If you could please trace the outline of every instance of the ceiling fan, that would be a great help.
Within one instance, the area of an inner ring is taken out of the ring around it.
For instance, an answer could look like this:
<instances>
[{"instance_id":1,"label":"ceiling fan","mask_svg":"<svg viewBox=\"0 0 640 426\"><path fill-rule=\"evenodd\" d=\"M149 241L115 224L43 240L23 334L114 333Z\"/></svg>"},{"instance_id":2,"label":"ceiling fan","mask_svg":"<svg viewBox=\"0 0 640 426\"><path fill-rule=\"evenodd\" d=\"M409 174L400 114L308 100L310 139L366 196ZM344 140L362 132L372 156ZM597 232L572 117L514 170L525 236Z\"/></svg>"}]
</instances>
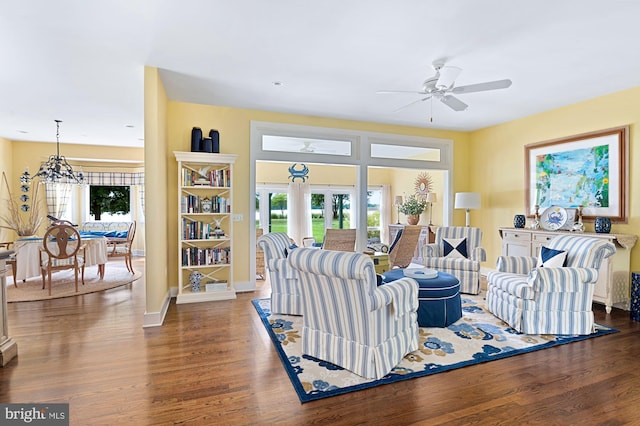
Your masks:
<instances>
[{"instance_id":1,"label":"ceiling fan","mask_svg":"<svg viewBox=\"0 0 640 426\"><path fill-rule=\"evenodd\" d=\"M377 94L385 94L408 93L416 94L424 96L417 100L401 107L395 111L398 111L416 103L435 98L455 111L463 111L469 106L457 98L452 94L462 94L500 89L509 88L512 83L510 79L506 79L463 86L455 86L455 81L458 76L462 72L461 68L453 66L446 66L443 61L435 61L432 65L436 74L424 81L421 90L417 91L378 91Z\"/></svg>"}]
</instances>

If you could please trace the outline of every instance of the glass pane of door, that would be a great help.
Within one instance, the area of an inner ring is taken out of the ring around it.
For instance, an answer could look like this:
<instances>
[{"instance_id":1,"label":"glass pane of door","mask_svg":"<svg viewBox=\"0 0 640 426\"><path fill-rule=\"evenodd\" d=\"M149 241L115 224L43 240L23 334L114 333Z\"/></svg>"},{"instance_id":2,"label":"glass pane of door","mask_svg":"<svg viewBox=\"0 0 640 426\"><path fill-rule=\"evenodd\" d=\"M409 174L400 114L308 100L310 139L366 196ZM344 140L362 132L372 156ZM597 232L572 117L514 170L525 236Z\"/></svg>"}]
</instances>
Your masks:
<instances>
[{"instance_id":1,"label":"glass pane of door","mask_svg":"<svg viewBox=\"0 0 640 426\"><path fill-rule=\"evenodd\" d=\"M287 192L274 192L269 194L269 232L280 232L287 233Z\"/></svg>"}]
</instances>

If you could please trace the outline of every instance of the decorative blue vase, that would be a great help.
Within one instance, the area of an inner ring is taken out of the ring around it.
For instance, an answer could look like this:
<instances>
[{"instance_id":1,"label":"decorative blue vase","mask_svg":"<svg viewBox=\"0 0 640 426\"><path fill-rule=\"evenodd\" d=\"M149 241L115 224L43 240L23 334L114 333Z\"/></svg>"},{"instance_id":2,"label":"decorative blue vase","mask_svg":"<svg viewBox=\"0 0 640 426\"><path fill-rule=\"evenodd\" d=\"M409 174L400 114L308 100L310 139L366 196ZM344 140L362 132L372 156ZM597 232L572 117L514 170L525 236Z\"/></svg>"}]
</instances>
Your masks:
<instances>
[{"instance_id":1,"label":"decorative blue vase","mask_svg":"<svg viewBox=\"0 0 640 426\"><path fill-rule=\"evenodd\" d=\"M611 229L611 221L609 218L605 217L596 217L595 222L595 232L598 233L610 233Z\"/></svg>"},{"instance_id":2,"label":"decorative blue vase","mask_svg":"<svg viewBox=\"0 0 640 426\"><path fill-rule=\"evenodd\" d=\"M526 223L526 219L525 215L519 214L518 214L514 216L514 227L517 228L524 228Z\"/></svg>"}]
</instances>

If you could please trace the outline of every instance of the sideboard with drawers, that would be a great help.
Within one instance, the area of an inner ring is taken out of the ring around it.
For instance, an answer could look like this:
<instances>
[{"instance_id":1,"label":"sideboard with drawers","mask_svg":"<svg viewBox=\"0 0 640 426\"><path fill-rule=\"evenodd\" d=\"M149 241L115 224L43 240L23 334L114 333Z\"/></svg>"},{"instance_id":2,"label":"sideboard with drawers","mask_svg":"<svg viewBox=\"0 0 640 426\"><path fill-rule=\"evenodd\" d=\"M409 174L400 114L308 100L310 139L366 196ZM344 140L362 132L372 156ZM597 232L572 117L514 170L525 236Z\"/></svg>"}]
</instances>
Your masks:
<instances>
[{"instance_id":1,"label":"sideboard with drawers","mask_svg":"<svg viewBox=\"0 0 640 426\"><path fill-rule=\"evenodd\" d=\"M607 259L601 267L594 291L594 301L605 305L607 314L611 312L612 306L627 310L629 310L630 293L630 261L631 251L637 240L637 236L628 234L609 234L584 232L580 233L574 233L567 231L554 231L536 230L525 228L499 228L499 232L502 239L502 256L538 256L539 248L555 237L562 234L570 234L605 239L613 243L616 247L616 253Z\"/></svg>"}]
</instances>

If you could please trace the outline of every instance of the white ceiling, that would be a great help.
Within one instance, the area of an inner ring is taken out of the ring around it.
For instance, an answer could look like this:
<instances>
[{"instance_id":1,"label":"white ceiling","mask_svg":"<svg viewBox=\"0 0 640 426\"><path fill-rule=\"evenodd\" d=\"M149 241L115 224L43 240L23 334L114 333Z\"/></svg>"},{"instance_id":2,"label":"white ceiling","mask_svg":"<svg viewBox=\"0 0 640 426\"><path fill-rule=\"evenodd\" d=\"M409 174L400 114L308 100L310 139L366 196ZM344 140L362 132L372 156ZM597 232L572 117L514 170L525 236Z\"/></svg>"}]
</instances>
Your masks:
<instances>
[{"instance_id":1,"label":"white ceiling","mask_svg":"<svg viewBox=\"0 0 640 426\"><path fill-rule=\"evenodd\" d=\"M143 66L159 67L169 100L455 130L473 130L640 85L640 54L636 45L640 2L633 0L546 0L528 1L494 0L328 0L313 2L294 0L21 0L0 0L0 136L11 140L55 141L55 119L61 119L61 142L124 146L143 146ZM511 88L457 96L470 106L465 112L455 112L437 101L418 103L394 113L397 108L420 98L414 94L377 95L378 90L419 90L423 81L434 74L430 63L440 58L463 69L455 85L464 85L507 78L513 81Z\"/></svg>"}]
</instances>

